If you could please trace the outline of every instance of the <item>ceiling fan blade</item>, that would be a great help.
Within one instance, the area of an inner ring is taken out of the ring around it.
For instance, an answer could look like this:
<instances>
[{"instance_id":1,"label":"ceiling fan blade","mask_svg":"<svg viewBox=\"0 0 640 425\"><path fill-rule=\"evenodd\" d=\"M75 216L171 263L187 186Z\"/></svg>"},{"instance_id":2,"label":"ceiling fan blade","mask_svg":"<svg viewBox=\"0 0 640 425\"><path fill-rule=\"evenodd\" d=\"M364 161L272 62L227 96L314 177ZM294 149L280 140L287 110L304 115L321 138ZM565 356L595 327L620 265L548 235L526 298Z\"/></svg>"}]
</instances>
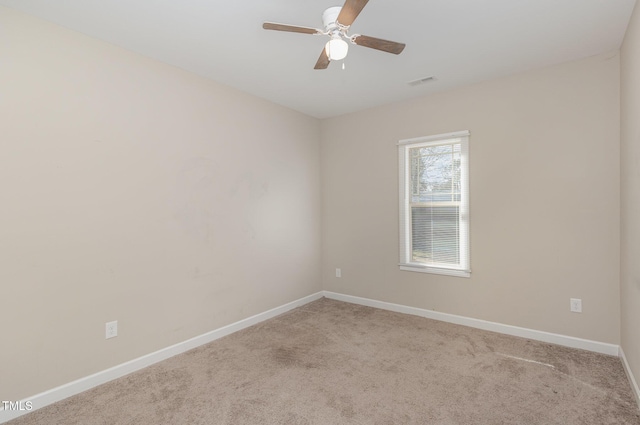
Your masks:
<instances>
[{"instance_id":1,"label":"ceiling fan blade","mask_svg":"<svg viewBox=\"0 0 640 425\"><path fill-rule=\"evenodd\" d=\"M368 0L346 0L336 20L342 25L347 26L353 25L352 24L357 17L368 2Z\"/></svg>"},{"instance_id":2,"label":"ceiling fan blade","mask_svg":"<svg viewBox=\"0 0 640 425\"><path fill-rule=\"evenodd\" d=\"M322 32L314 28L295 26L270 22L263 22L263 29L270 30L275 30L280 31L301 33L310 34L321 34Z\"/></svg>"},{"instance_id":3,"label":"ceiling fan blade","mask_svg":"<svg viewBox=\"0 0 640 425\"><path fill-rule=\"evenodd\" d=\"M395 54L399 54L403 51L405 47L405 43L399 43L382 39L377 38L364 35L356 35L353 39L354 43L361 46L371 48L382 51Z\"/></svg>"},{"instance_id":4,"label":"ceiling fan blade","mask_svg":"<svg viewBox=\"0 0 640 425\"><path fill-rule=\"evenodd\" d=\"M329 66L330 60L326 52L325 48L324 47L319 58L314 68L315 69L325 69Z\"/></svg>"}]
</instances>

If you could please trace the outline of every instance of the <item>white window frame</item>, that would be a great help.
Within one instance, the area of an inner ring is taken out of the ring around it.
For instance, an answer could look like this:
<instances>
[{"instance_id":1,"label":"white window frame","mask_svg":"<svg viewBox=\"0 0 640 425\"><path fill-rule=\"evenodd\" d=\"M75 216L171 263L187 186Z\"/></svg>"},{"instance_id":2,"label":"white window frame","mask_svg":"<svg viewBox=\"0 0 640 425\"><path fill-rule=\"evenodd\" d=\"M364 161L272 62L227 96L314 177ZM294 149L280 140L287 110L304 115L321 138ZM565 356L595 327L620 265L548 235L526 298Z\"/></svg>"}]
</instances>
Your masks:
<instances>
[{"instance_id":1,"label":"white window frame","mask_svg":"<svg viewBox=\"0 0 640 425\"><path fill-rule=\"evenodd\" d=\"M403 140L398 142L399 172L399 209L400 261L399 266L401 270L416 272L439 274L462 277L470 277L471 273L470 264L469 206L469 130ZM461 147L461 197L459 205L459 244L460 264L456 265L437 263L428 264L412 261L411 247L412 239L410 196L410 161L408 157L411 148L427 146L432 146L459 143Z\"/></svg>"}]
</instances>

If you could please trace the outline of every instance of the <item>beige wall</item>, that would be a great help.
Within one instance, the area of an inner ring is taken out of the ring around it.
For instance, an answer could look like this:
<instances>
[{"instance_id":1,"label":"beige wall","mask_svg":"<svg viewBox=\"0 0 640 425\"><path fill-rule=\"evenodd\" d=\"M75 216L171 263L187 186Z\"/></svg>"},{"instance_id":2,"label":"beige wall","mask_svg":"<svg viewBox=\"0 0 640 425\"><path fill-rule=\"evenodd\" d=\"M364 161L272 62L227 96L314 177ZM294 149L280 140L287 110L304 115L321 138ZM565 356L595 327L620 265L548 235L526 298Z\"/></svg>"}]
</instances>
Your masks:
<instances>
[{"instance_id":1,"label":"beige wall","mask_svg":"<svg viewBox=\"0 0 640 425\"><path fill-rule=\"evenodd\" d=\"M302 297L320 290L320 226L319 121L194 75L7 9L0 7L0 283L1 287L0 394L3 400L17 400L88 375ZM104 339L105 321L119 320L119 337L109 340Z\"/></svg>"},{"instance_id":2,"label":"beige wall","mask_svg":"<svg viewBox=\"0 0 640 425\"><path fill-rule=\"evenodd\" d=\"M616 52L434 95L322 121L323 242L323 289L332 291L615 344L619 343L619 252L620 248L619 141L619 58ZM398 178L396 141L403 139L450 132L470 129L471 279L402 271L398 270ZM576 314L569 311L569 297L582 298L584 313ZM335 278L336 267L342 268L342 278Z\"/></svg>"},{"instance_id":3,"label":"beige wall","mask_svg":"<svg viewBox=\"0 0 640 425\"><path fill-rule=\"evenodd\" d=\"M639 330L640 318L640 6L636 6L621 51L621 217L621 344L636 379L640 379L640 334Z\"/></svg>"}]
</instances>

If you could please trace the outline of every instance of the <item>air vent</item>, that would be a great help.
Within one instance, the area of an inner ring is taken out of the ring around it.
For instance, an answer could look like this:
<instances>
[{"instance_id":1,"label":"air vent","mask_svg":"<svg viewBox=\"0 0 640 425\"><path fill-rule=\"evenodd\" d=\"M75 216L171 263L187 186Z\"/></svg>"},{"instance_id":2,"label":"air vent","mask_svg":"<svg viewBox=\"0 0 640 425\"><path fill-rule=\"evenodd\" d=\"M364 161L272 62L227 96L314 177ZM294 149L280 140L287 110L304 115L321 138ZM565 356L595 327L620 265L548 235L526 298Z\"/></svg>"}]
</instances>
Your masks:
<instances>
[{"instance_id":1,"label":"air vent","mask_svg":"<svg viewBox=\"0 0 640 425\"><path fill-rule=\"evenodd\" d=\"M427 76L429 77L425 77L408 82L407 84L411 86L416 86L435 81L437 79L433 76Z\"/></svg>"}]
</instances>

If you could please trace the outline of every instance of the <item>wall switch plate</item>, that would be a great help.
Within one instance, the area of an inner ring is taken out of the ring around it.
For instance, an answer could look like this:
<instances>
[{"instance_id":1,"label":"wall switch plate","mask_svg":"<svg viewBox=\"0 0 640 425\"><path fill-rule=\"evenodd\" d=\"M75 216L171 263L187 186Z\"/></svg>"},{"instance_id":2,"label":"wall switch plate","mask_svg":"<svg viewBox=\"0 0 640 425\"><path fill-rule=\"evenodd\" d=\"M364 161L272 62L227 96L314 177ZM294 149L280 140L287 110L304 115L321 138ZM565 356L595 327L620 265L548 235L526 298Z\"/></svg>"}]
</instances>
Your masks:
<instances>
[{"instance_id":1,"label":"wall switch plate","mask_svg":"<svg viewBox=\"0 0 640 425\"><path fill-rule=\"evenodd\" d=\"M582 303L581 299L577 299L571 298L570 301L570 311L572 312L581 313L582 311Z\"/></svg>"},{"instance_id":2,"label":"wall switch plate","mask_svg":"<svg viewBox=\"0 0 640 425\"><path fill-rule=\"evenodd\" d=\"M337 278L341 278L341 270L340 268L336 268L336 272L335 273Z\"/></svg>"},{"instance_id":3,"label":"wall switch plate","mask_svg":"<svg viewBox=\"0 0 640 425\"><path fill-rule=\"evenodd\" d=\"M117 328L117 321L114 321L106 323L106 334L105 339L116 337L118 333Z\"/></svg>"}]
</instances>

